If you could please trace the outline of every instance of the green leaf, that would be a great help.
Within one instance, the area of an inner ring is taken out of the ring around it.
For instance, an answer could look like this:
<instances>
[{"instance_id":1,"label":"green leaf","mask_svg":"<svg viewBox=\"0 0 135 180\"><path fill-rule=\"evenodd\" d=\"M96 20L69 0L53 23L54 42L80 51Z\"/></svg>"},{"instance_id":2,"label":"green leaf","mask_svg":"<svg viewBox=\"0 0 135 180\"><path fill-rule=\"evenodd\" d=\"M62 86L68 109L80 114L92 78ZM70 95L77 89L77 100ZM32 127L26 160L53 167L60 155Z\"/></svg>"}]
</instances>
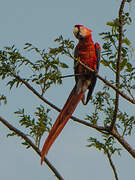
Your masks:
<instances>
[{"instance_id":1,"label":"green leaf","mask_svg":"<svg viewBox=\"0 0 135 180\"><path fill-rule=\"evenodd\" d=\"M114 26L114 22L107 22L106 25L110 26Z\"/></svg>"},{"instance_id":2,"label":"green leaf","mask_svg":"<svg viewBox=\"0 0 135 180\"><path fill-rule=\"evenodd\" d=\"M68 68L68 65L64 63L60 63L61 67L64 68Z\"/></svg>"},{"instance_id":3,"label":"green leaf","mask_svg":"<svg viewBox=\"0 0 135 180\"><path fill-rule=\"evenodd\" d=\"M127 68L127 72L132 72L132 64L130 63L128 63L126 64Z\"/></svg>"},{"instance_id":4,"label":"green leaf","mask_svg":"<svg viewBox=\"0 0 135 180\"><path fill-rule=\"evenodd\" d=\"M26 142L22 142L22 145L26 146L26 149L29 149L31 146Z\"/></svg>"},{"instance_id":5,"label":"green leaf","mask_svg":"<svg viewBox=\"0 0 135 180\"><path fill-rule=\"evenodd\" d=\"M0 106L2 101L4 104L7 104L7 100L6 96L2 95L0 97Z\"/></svg>"},{"instance_id":6,"label":"green leaf","mask_svg":"<svg viewBox=\"0 0 135 180\"><path fill-rule=\"evenodd\" d=\"M120 64L120 70L122 71L126 65L127 63L127 59L123 59L121 63Z\"/></svg>"},{"instance_id":7,"label":"green leaf","mask_svg":"<svg viewBox=\"0 0 135 180\"><path fill-rule=\"evenodd\" d=\"M110 63L106 60L101 60L101 63L105 66L109 66Z\"/></svg>"},{"instance_id":8,"label":"green leaf","mask_svg":"<svg viewBox=\"0 0 135 180\"><path fill-rule=\"evenodd\" d=\"M8 132L7 137L15 136L18 135L14 132L10 133L9 134Z\"/></svg>"},{"instance_id":9,"label":"green leaf","mask_svg":"<svg viewBox=\"0 0 135 180\"><path fill-rule=\"evenodd\" d=\"M124 43L128 46L132 45L131 44L130 40L127 38L126 38L122 40L122 43Z\"/></svg>"},{"instance_id":10,"label":"green leaf","mask_svg":"<svg viewBox=\"0 0 135 180\"><path fill-rule=\"evenodd\" d=\"M25 45L24 49L27 49L33 45L30 43L25 43Z\"/></svg>"}]
</instances>

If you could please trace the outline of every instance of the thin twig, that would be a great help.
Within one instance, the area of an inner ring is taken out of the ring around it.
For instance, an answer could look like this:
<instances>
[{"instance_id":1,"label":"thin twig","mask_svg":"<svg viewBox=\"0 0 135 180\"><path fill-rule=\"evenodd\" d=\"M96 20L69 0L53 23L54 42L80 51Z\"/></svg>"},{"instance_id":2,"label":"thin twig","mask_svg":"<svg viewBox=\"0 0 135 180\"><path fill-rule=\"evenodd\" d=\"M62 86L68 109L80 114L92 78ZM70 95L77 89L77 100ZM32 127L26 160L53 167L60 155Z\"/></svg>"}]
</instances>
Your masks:
<instances>
[{"instance_id":1,"label":"thin twig","mask_svg":"<svg viewBox=\"0 0 135 180\"><path fill-rule=\"evenodd\" d=\"M122 35L123 31L122 16L124 7L126 0L122 0L119 11L119 38L118 53L117 63L116 76L116 87L119 88L120 78L120 65L121 59L122 43ZM112 130L115 125L117 117L119 102L119 94L116 90L115 106L114 114L112 123L111 124L110 128L111 128Z\"/></svg>"},{"instance_id":2,"label":"thin twig","mask_svg":"<svg viewBox=\"0 0 135 180\"><path fill-rule=\"evenodd\" d=\"M126 88L127 91L132 98L133 99L135 99L131 92L132 91L128 88Z\"/></svg>"},{"instance_id":3,"label":"thin twig","mask_svg":"<svg viewBox=\"0 0 135 180\"><path fill-rule=\"evenodd\" d=\"M86 126L94 129L100 132L100 133L107 134L108 134L108 129L105 127L97 125L92 124L86 121L80 119L74 116L71 116L70 119L71 119L76 122L77 122Z\"/></svg>"},{"instance_id":4,"label":"thin twig","mask_svg":"<svg viewBox=\"0 0 135 180\"><path fill-rule=\"evenodd\" d=\"M120 94L121 96L122 97L127 100L133 104L135 104L135 99L130 98L130 97L123 92L121 91L116 87L110 83L110 82L103 78L98 74L96 76L101 80L107 85Z\"/></svg>"},{"instance_id":5,"label":"thin twig","mask_svg":"<svg viewBox=\"0 0 135 180\"><path fill-rule=\"evenodd\" d=\"M0 121L9 129L14 132L28 143L39 156L41 157L41 153L38 147L27 137L24 133L13 126L6 120L0 116ZM44 161L52 171L59 180L64 180L63 178L58 171L49 161L46 157L44 157Z\"/></svg>"},{"instance_id":6,"label":"thin twig","mask_svg":"<svg viewBox=\"0 0 135 180\"><path fill-rule=\"evenodd\" d=\"M116 180L118 180L118 177L116 169L114 164L111 158L111 156L108 150L106 150L107 155L109 162L114 174Z\"/></svg>"},{"instance_id":7,"label":"thin twig","mask_svg":"<svg viewBox=\"0 0 135 180\"><path fill-rule=\"evenodd\" d=\"M61 80L63 78L75 77L76 76L81 76L83 74L72 74L70 75L60 76Z\"/></svg>"}]
</instances>

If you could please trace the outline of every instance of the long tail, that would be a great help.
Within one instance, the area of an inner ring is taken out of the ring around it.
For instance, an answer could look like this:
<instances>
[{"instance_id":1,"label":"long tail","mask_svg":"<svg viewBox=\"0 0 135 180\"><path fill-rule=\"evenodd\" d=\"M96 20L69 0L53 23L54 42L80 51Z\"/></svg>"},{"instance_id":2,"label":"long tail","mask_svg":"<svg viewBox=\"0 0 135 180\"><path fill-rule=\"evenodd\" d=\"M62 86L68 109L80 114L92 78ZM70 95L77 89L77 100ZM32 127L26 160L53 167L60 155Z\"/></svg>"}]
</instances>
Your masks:
<instances>
[{"instance_id":1,"label":"long tail","mask_svg":"<svg viewBox=\"0 0 135 180\"><path fill-rule=\"evenodd\" d=\"M51 146L55 140L62 130L66 124L68 120L74 111L76 107L80 101L82 99L85 92L86 91L82 91L79 93L78 94L77 90L76 86L75 86L69 96L64 106L55 122L43 146L41 154L41 165L42 165L44 158L45 154L46 156Z\"/></svg>"}]
</instances>

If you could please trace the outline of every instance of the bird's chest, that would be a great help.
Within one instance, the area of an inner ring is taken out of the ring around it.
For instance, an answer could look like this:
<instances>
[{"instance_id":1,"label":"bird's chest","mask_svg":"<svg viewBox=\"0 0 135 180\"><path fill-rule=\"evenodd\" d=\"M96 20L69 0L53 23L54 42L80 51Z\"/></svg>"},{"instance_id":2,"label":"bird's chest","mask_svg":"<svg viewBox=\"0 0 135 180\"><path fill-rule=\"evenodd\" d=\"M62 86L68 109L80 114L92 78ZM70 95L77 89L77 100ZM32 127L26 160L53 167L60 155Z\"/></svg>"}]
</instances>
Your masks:
<instances>
[{"instance_id":1,"label":"bird's chest","mask_svg":"<svg viewBox=\"0 0 135 180\"><path fill-rule=\"evenodd\" d=\"M85 46L79 46L78 49L78 57L80 61L89 67L89 68L94 69L94 64L96 63L96 59L95 48L93 44L91 45L92 44ZM83 68L80 64L78 67L79 72L84 71L84 66Z\"/></svg>"}]
</instances>

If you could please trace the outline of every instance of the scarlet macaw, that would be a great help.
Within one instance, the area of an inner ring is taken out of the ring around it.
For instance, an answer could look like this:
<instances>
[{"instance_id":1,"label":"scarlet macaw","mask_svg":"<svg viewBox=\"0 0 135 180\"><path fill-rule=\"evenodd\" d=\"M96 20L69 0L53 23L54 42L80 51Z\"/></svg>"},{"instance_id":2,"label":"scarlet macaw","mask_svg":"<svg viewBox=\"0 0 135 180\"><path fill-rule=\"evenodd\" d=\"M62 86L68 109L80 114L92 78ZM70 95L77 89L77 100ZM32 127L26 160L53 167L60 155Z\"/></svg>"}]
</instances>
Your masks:
<instances>
[{"instance_id":1,"label":"scarlet macaw","mask_svg":"<svg viewBox=\"0 0 135 180\"><path fill-rule=\"evenodd\" d=\"M75 79L76 83L67 100L64 106L56 120L43 146L41 154L41 164L42 164L44 157L45 154L46 156L51 146L66 124L68 120L76 108L76 107L80 101L80 99L85 106L87 104L94 89L96 82L96 74L88 70L84 67L77 61L75 61L74 67L74 71L75 75L77 74L78 76L75 76ZM75 36L79 41L75 49L74 56L79 59L79 60L90 68L96 71L98 71L99 67L100 55L101 50L100 49L100 45L97 43L94 44L92 39L91 30L87 28L82 25L75 25L74 30L73 32ZM87 89L88 89L88 95L87 93L86 103L84 100L84 95Z\"/></svg>"}]
</instances>

